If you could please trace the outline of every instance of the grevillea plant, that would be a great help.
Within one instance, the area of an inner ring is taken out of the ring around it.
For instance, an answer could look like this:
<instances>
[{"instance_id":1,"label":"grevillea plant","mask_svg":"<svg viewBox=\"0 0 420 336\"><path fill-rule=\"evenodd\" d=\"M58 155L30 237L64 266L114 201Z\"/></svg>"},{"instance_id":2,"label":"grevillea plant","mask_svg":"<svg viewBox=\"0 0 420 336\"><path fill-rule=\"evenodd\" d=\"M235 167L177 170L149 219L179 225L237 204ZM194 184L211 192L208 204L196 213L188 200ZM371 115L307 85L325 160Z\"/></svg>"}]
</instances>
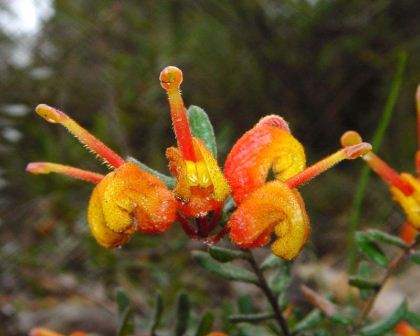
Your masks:
<instances>
[{"instance_id":1,"label":"grevillea plant","mask_svg":"<svg viewBox=\"0 0 420 336\"><path fill-rule=\"evenodd\" d=\"M310 315L299 319L288 302L286 291L290 283L291 261L296 258L310 237L310 221L298 188L341 161L362 157L380 173L375 164L379 160L371 151L371 145L365 142L354 132L344 134L342 140L343 148L307 168L304 147L292 134L286 121L278 115L266 115L252 128L238 139L227 156L223 170L217 162L217 147L212 126L206 113L195 105L186 110L180 91L183 75L177 67L169 66L160 73L160 83L168 96L171 117L177 145L166 150L171 178L132 158L122 158L63 112L44 104L38 105L35 112L49 122L61 124L84 145L106 163L111 171L105 175L55 163L35 162L27 165L27 171L34 174L60 173L95 184L88 206L87 221L92 235L102 247L111 248L123 246L136 231L143 234L164 233L176 222L191 239L202 241L206 251L193 251L193 257L202 266L211 272L225 278L258 286L266 297L270 307L267 312L249 313L249 309L239 309L238 314L231 315L223 330L233 335L263 335L268 334L299 335L316 335L317 325L325 316L353 331L356 327L351 318L340 314L334 305L308 288L303 289L305 296L316 308ZM413 178L405 176L389 179L393 194L408 213L409 219L417 228L419 221L413 205L420 190ZM133 322L134 314L127 298L120 292L117 296L121 321L119 335L126 335L134 332ZM188 298L183 293L179 298L175 335L184 335L188 330ZM195 335L224 335L211 329L213 317L205 314L195 328ZM158 296L155 313L150 329L150 335L156 335L162 313L162 299ZM252 250L272 243L271 248L273 254L260 263L253 255ZM226 235L231 239L225 241L233 248L214 246ZM231 263L236 259L241 259L249 265L249 270ZM272 281L268 281L266 272L277 272ZM407 251L414 246L398 241ZM262 329L255 324L267 323Z\"/></svg>"}]
</instances>

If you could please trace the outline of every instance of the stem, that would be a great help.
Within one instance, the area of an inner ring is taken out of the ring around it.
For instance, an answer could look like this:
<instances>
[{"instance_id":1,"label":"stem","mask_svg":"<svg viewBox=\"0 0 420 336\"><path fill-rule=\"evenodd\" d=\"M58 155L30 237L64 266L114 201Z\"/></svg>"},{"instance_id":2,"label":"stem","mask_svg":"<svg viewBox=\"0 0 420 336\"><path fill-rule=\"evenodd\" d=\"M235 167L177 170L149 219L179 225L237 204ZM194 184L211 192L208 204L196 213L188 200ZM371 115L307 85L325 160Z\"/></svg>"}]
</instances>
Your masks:
<instances>
[{"instance_id":1,"label":"stem","mask_svg":"<svg viewBox=\"0 0 420 336\"><path fill-rule=\"evenodd\" d=\"M360 326L367 317L372 309L376 300L384 286L390 277L394 272L401 264L412 252L419 240L415 240L412 244L409 245L406 249L401 252L395 257L393 258L388 267L384 276L380 282L379 288L375 290L375 293L371 295L365 306L362 311L356 323L356 328Z\"/></svg>"},{"instance_id":2,"label":"stem","mask_svg":"<svg viewBox=\"0 0 420 336\"><path fill-rule=\"evenodd\" d=\"M259 282L258 285L265 295L271 306L273 310L275 320L276 320L282 331L283 335L290 336L291 334L288 328L286 321L283 316L277 301L275 294L273 293L268 285L266 280L262 271L258 265L252 252L248 248L247 252L249 256L247 260L252 268L257 277Z\"/></svg>"}]
</instances>

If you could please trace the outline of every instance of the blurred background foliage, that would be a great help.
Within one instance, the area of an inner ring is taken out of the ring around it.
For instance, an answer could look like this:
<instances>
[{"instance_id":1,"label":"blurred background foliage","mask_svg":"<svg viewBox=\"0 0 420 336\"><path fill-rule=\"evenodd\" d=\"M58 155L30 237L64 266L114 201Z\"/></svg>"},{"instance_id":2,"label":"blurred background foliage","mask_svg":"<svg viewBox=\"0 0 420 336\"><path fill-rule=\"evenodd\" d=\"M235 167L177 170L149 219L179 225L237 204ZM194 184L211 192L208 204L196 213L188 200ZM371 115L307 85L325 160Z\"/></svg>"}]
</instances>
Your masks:
<instances>
[{"instance_id":1,"label":"blurred background foliage","mask_svg":"<svg viewBox=\"0 0 420 336\"><path fill-rule=\"evenodd\" d=\"M212 0L112 1L55 0L50 3L51 14L43 20L39 31L31 36L2 27L0 31L0 296L0 324L8 326L2 332L13 334L23 333L34 323L46 323L57 328L96 328L105 333L114 328L112 294L117 285L128 289L140 315L150 315L149 305L157 288L163 292L165 302L170 306L179 287L187 287L197 305L196 310L220 308L234 290L213 279L193 265L187 249L196 243L187 241L178 228L157 237L138 236L121 250L107 251L96 245L86 227L85 212L91 186L59 176L29 176L24 170L26 163L32 161L53 161L102 172L107 171L63 129L46 123L32 112L38 103L46 103L64 110L122 155L131 155L157 169L167 171L164 149L174 143L165 94L158 82L159 71L166 65L175 65L184 70L183 94L186 104L199 105L209 113L218 137L221 165L234 140L264 115L276 113L288 120L295 135L305 146L310 163L337 149L340 135L347 129L357 129L368 141L379 120L395 72L397 55L402 49L409 55L401 94L380 154L400 170L411 171L416 145L414 95L420 72L420 2L416 0L259 0L225 1ZM345 266L344 247L354 191L362 162L345 163L307 186L303 191L313 228L311 250L319 257L333 256L334 265ZM370 183L362 214L362 226L384 226L394 233L404 219L401 211L394 207L384 184L375 177ZM68 302L73 302L84 314L83 319L72 317ZM0 1L0 15L10 14L10 1ZM19 53L27 59L19 63Z\"/></svg>"}]
</instances>

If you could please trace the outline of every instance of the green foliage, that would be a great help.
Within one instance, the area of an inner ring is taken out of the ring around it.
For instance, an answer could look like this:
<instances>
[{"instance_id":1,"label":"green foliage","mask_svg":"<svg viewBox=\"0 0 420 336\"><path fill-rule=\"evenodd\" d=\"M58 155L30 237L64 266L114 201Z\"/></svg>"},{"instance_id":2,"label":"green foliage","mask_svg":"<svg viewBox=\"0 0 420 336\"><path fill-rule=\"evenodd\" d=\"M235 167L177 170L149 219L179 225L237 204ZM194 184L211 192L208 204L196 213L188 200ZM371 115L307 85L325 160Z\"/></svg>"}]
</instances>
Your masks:
<instances>
[{"instance_id":1,"label":"green foliage","mask_svg":"<svg viewBox=\"0 0 420 336\"><path fill-rule=\"evenodd\" d=\"M210 312L206 312L202 317L199 323L195 336L205 336L209 333L211 332L214 320L214 316Z\"/></svg>"},{"instance_id":2,"label":"green foliage","mask_svg":"<svg viewBox=\"0 0 420 336\"><path fill-rule=\"evenodd\" d=\"M127 157L127 161L135 163L137 165L143 170L153 175L162 181L168 188L173 189L175 186L176 182L175 178L165 175L151 168L145 164L131 157Z\"/></svg>"},{"instance_id":3,"label":"green foliage","mask_svg":"<svg viewBox=\"0 0 420 336\"><path fill-rule=\"evenodd\" d=\"M206 112L201 108L192 104L188 109L188 117L190 124L192 135L203 140L203 141L213 154L216 159L217 157L217 148L215 135L212 124Z\"/></svg>"},{"instance_id":4,"label":"green foliage","mask_svg":"<svg viewBox=\"0 0 420 336\"><path fill-rule=\"evenodd\" d=\"M233 266L229 263L221 263L216 261L210 256L206 253L202 251L193 251L192 254L193 258L197 261L200 266L204 268L208 271L219 276L229 280L244 282L255 284L257 284L258 280L256 276L252 273L239 267Z\"/></svg>"},{"instance_id":5,"label":"green foliage","mask_svg":"<svg viewBox=\"0 0 420 336\"><path fill-rule=\"evenodd\" d=\"M187 329L190 315L190 305L188 296L184 293L181 293L178 297L177 304L177 308L175 326L175 336L181 336L185 334Z\"/></svg>"},{"instance_id":6,"label":"green foliage","mask_svg":"<svg viewBox=\"0 0 420 336\"><path fill-rule=\"evenodd\" d=\"M389 261L388 259L382 250L375 242L368 233L362 232L356 232L356 243L359 250L361 252L368 258L375 263L380 266L386 268L388 265Z\"/></svg>"},{"instance_id":7,"label":"green foliage","mask_svg":"<svg viewBox=\"0 0 420 336\"><path fill-rule=\"evenodd\" d=\"M377 322L363 327L360 331L360 336L381 336L394 329L397 324L403 319L406 312L406 303L404 300L398 307L390 316L390 317L382 321Z\"/></svg>"},{"instance_id":8,"label":"green foliage","mask_svg":"<svg viewBox=\"0 0 420 336\"><path fill-rule=\"evenodd\" d=\"M117 336L126 336L133 335L135 330L135 309L131 306L130 301L127 294L125 290L121 288L118 288L115 295L118 309L118 320L119 320L117 332Z\"/></svg>"},{"instance_id":9,"label":"green foliage","mask_svg":"<svg viewBox=\"0 0 420 336\"><path fill-rule=\"evenodd\" d=\"M227 262L232 261L236 259L247 259L248 255L244 252L239 250L235 250L224 248L223 248L216 246L210 246L209 251L210 256L212 257L216 260L222 262Z\"/></svg>"}]
</instances>

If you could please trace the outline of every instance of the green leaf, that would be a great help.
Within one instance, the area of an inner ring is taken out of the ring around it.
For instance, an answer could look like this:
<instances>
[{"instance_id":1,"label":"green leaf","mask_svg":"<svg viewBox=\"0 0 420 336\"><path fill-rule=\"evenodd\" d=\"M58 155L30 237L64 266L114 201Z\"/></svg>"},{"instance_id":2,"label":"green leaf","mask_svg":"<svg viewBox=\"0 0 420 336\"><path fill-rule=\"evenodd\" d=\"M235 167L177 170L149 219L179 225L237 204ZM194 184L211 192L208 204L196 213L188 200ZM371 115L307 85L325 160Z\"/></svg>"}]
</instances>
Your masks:
<instances>
[{"instance_id":1,"label":"green leaf","mask_svg":"<svg viewBox=\"0 0 420 336\"><path fill-rule=\"evenodd\" d=\"M192 135L196 137L201 139L206 145L208 149L212 152L215 158L217 158L217 148L215 136L214 132L213 127L207 114L203 109L195 105L191 105L188 109L188 117L191 129Z\"/></svg>"},{"instance_id":2,"label":"green leaf","mask_svg":"<svg viewBox=\"0 0 420 336\"><path fill-rule=\"evenodd\" d=\"M199 325L195 334L195 336L205 336L211 332L212 331L212 327L214 320L214 316L210 312L206 312L202 317L199 323Z\"/></svg>"},{"instance_id":3,"label":"green leaf","mask_svg":"<svg viewBox=\"0 0 420 336\"><path fill-rule=\"evenodd\" d=\"M156 296L154 309L154 313L152 325L150 330L150 334L153 336L156 334L156 330L158 327L162 316L163 308L163 301L162 297L160 293L159 292Z\"/></svg>"},{"instance_id":4,"label":"green leaf","mask_svg":"<svg viewBox=\"0 0 420 336\"><path fill-rule=\"evenodd\" d=\"M130 301L126 292L123 288L117 288L115 293L115 297L118 309L118 315L120 316L125 312L126 308L130 306Z\"/></svg>"},{"instance_id":5,"label":"green leaf","mask_svg":"<svg viewBox=\"0 0 420 336\"><path fill-rule=\"evenodd\" d=\"M366 233L362 232L356 232L356 242L359 249L361 253L362 253L372 261L378 265L385 268L387 267L389 262L388 259L384 253L376 243L370 239Z\"/></svg>"},{"instance_id":6,"label":"green leaf","mask_svg":"<svg viewBox=\"0 0 420 336\"><path fill-rule=\"evenodd\" d=\"M239 313L242 314L252 314L256 312L256 309L254 305L250 296L251 295L244 294L246 295L240 295L237 300L237 304Z\"/></svg>"},{"instance_id":7,"label":"green leaf","mask_svg":"<svg viewBox=\"0 0 420 336\"><path fill-rule=\"evenodd\" d=\"M271 286L274 293L279 294L285 291L289 286L291 282L291 278L289 270L289 266L287 264L283 264L282 270L281 268L274 277L271 283Z\"/></svg>"},{"instance_id":8,"label":"green leaf","mask_svg":"<svg viewBox=\"0 0 420 336\"><path fill-rule=\"evenodd\" d=\"M353 323L352 319L349 318L338 314L335 314L330 317L330 318L333 322L344 325L348 325Z\"/></svg>"},{"instance_id":9,"label":"green leaf","mask_svg":"<svg viewBox=\"0 0 420 336\"><path fill-rule=\"evenodd\" d=\"M161 173L151 168L145 164L139 161L132 157L127 157L127 161L130 162L135 163L138 167L156 177L164 183L168 188L172 189L175 187L176 183L176 179L174 178Z\"/></svg>"},{"instance_id":10,"label":"green leaf","mask_svg":"<svg viewBox=\"0 0 420 336\"><path fill-rule=\"evenodd\" d=\"M265 313L245 314L240 314L232 315L228 317L230 322L234 323L245 322L258 322L263 321L274 318L274 314L270 312L265 312Z\"/></svg>"},{"instance_id":11,"label":"green leaf","mask_svg":"<svg viewBox=\"0 0 420 336\"><path fill-rule=\"evenodd\" d=\"M286 261L273 254L270 254L261 264L261 270L264 271L277 267L280 267L287 263Z\"/></svg>"},{"instance_id":12,"label":"green leaf","mask_svg":"<svg viewBox=\"0 0 420 336\"><path fill-rule=\"evenodd\" d=\"M127 306L121 315L118 328L117 335L118 336L126 336L133 335L135 330L134 325L135 311L133 307Z\"/></svg>"},{"instance_id":13,"label":"green leaf","mask_svg":"<svg viewBox=\"0 0 420 336\"><path fill-rule=\"evenodd\" d=\"M192 254L193 258L204 268L210 272L217 275L230 280L244 282L249 283L258 284L258 280L256 276L252 273L239 267L233 266L229 263L222 264L214 260L211 256L206 253L202 251L193 251Z\"/></svg>"},{"instance_id":14,"label":"green leaf","mask_svg":"<svg viewBox=\"0 0 420 336\"><path fill-rule=\"evenodd\" d=\"M396 236L391 235L382 231L374 229L370 229L365 233L369 236L368 237L375 241L383 242L388 244L396 246L400 248L404 249L408 248L408 244L406 243L400 238Z\"/></svg>"},{"instance_id":15,"label":"green leaf","mask_svg":"<svg viewBox=\"0 0 420 336\"><path fill-rule=\"evenodd\" d=\"M349 279L349 284L360 289L372 289L376 290L380 288L380 284L379 282L368 279L363 278L356 276L350 276Z\"/></svg>"},{"instance_id":16,"label":"green leaf","mask_svg":"<svg viewBox=\"0 0 420 336\"><path fill-rule=\"evenodd\" d=\"M267 327L261 325L257 325L249 323L242 323L238 325L239 332L238 336L276 336L281 335L277 332L275 333L267 328Z\"/></svg>"},{"instance_id":17,"label":"green leaf","mask_svg":"<svg viewBox=\"0 0 420 336\"><path fill-rule=\"evenodd\" d=\"M361 261L359 265L358 274L359 277L362 278L368 278L372 276L371 268L368 262L364 261ZM370 289L360 289L360 295L363 300L367 300L373 293L374 292Z\"/></svg>"},{"instance_id":18,"label":"green leaf","mask_svg":"<svg viewBox=\"0 0 420 336\"><path fill-rule=\"evenodd\" d=\"M415 252L410 255L410 260L415 263L418 264L420 264L420 252L418 251Z\"/></svg>"},{"instance_id":19,"label":"green leaf","mask_svg":"<svg viewBox=\"0 0 420 336\"><path fill-rule=\"evenodd\" d=\"M303 331L308 330L313 330L322 320L323 316L322 312L318 309L313 309L310 313L305 316L300 322L296 324L292 331L293 331L293 334L297 334Z\"/></svg>"},{"instance_id":20,"label":"green leaf","mask_svg":"<svg viewBox=\"0 0 420 336\"><path fill-rule=\"evenodd\" d=\"M190 311L190 305L188 296L184 293L180 293L178 297L177 304L177 309L175 325L175 336L180 336L184 335L187 329Z\"/></svg>"},{"instance_id":21,"label":"green leaf","mask_svg":"<svg viewBox=\"0 0 420 336\"><path fill-rule=\"evenodd\" d=\"M227 262L231 261L235 259L248 259L249 257L245 252L238 250L234 250L215 246L211 246L209 249L209 254L216 260L222 262Z\"/></svg>"},{"instance_id":22,"label":"green leaf","mask_svg":"<svg viewBox=\"0 0 420 336\"><path fill-rule=\"evenodd\" d=\"M404 320L407 321L410 325L416 329L420 329L420 315L413 312L406 311L404 315Z\"/></svg>"},{"instance_id":23,"label":"green leaf","mask_svg":"<svg viewBox=\"0 0 420 336\"><path fill-rule=\"evenodd\" d=\"M395 328L399 321L403 319L406 312L406 303L404 300L393 313L387 319L368 325L364 327L360 330L360 336L378 336L383 335L388 332Z\"/></svg>"}]
</instances>

